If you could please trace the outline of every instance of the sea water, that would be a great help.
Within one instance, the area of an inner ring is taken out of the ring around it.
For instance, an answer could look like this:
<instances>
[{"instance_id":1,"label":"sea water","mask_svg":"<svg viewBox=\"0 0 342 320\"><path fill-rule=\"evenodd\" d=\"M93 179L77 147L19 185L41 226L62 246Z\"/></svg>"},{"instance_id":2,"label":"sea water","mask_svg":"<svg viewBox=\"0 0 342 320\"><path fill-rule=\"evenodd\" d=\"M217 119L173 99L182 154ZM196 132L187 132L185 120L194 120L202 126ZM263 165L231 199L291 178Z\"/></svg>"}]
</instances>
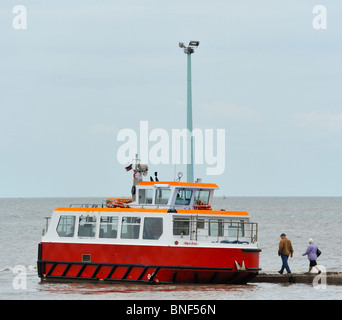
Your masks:
<instances>
[{"instance_id":1,"label":"sea water","mask_svg":"<svg viewBox=\"0 0 342 320\"><path fill-rule=\"evenodd\" d=\"M55 208L61 206L68 206L72 203L101 203L103 198L1 198L0 203L0 215L1 219L0 230L0 299L105 299L128 300L181 300L196 299L200 300L283 299L342 299L342 287L333 285L319 286L304 284L251 283L246 285L200 284L154 285L127 283L42 283L37 275L37 250L45 223L45 217L49 217ZM229 197L215 199L214 209L248 211L251 216L251 221L259 223L258 239L261 250L260 261L261 272L275 273L280 269L281 261L277 253L281 233L286 233L294 248L294 257L288 261L293 274L307 272L309 263L306 256L302 256L306 249L309 238L313 238L322 253L317 262L328 271L342 271L341 231L342 227L342 197Z\"/></svg>"}]
</instances>

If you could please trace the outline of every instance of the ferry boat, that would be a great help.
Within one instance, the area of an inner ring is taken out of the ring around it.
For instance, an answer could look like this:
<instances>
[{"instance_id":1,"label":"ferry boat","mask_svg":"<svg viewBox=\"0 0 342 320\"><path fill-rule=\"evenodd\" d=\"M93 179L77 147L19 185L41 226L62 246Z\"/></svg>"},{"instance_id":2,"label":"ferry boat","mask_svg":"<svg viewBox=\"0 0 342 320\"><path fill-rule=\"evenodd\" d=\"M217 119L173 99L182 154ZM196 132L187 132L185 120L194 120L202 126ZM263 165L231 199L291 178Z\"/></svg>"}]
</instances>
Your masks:
<instances>
[{"instance_id":1,"label":"ferry boat","mask_svg":"<svg viewBox=\"0 0 342 320\"><path fill-rule=\"evenodd\" d=\"M87 280L111 282L130 281L146 283L224 283L245 284L258 274L259 268L258 224L250 221L249 213L242 211L212 210L214 192L219 187L215 184L198 181L193 183L177 181L158 181L158 177L150 181L142 181L142 175L147 173L148 168L137 161L134 171L134 181L132 189L132 199L108 198L100 204L72 205L55 209L38 247L38 274L42 281L59 280Z\"/></svg>"}]
</instances>

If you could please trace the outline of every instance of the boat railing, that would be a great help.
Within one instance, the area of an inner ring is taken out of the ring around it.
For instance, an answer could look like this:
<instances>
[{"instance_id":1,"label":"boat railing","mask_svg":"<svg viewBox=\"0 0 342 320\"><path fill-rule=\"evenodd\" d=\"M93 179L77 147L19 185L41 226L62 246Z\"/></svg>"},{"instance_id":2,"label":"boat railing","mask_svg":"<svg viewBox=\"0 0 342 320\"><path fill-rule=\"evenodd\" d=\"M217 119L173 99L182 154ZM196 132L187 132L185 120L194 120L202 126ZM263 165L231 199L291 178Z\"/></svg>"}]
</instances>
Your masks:
<instances>
[{"instance_id":1,"label":"boat railing","mask_svg":"<svg viewBox=\"0 0 342 320\"><path fill-rule=\"evenodd\" d=\"M43 236L47 233L51 217L45 217L45 226L42 230L42 236Z\"/></svg>"},{"instance_id":2,"label":"boat railing","mask_svg":"<svg viewBox=\"0 0 342 320\"><path fill-rule=\"evenodd\" d=\"M233 244L253 243L257 242L258 236L258 224L253 222L237 221L232 220L230 221L226 221L219 219L210 219L188 218L177 218L173 220L174 234L178 234L182 237L189 236L191 240L199 240L204 239L211 240L211 242ZM181 227L175 226L175 223L182 223Z\"/></svg>"}]
</instances>

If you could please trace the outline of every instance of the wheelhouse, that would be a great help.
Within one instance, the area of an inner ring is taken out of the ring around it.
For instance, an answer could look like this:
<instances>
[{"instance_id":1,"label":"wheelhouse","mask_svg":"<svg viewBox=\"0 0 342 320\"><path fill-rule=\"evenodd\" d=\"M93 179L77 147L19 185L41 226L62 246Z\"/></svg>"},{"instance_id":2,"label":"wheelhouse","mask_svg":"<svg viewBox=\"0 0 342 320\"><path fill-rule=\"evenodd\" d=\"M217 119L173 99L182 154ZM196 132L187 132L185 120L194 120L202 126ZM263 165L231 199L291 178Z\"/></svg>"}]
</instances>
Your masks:
<instances>
[{"instance_id":1,"label":"wheelhouse","mask_svg":"<svg viewBox=\"0 0 342 320\"><path fill-rule=\"evenodd\" d=\"M135 201L130 204L130 207L147 207L151 206L158 208L167 207L173 209L211 209L211 205L213 198L214 190L219 188L216 184L204 183L191 183L169 182L140 182L140 184L136 186L134 193L136 193Z\"/></svg>"}]
</instances>

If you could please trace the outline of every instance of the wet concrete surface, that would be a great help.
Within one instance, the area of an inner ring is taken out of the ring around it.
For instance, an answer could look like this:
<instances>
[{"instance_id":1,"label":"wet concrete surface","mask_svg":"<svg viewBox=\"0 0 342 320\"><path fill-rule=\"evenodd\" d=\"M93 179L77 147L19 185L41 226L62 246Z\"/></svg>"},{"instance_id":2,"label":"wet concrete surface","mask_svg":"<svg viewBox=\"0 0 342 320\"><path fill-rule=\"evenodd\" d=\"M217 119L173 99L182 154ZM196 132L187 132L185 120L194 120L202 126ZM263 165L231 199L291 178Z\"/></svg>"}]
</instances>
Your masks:
<instances>
[{"instance_id":1,"label":"wet concrete surface","mask_svg":"<svg viewBox=\"0 0 342 320\"><path fill-rule=\"evenodd\" d=\"M297 283L312 284L314 280L319 283L324 282L329 285L342 285L342 272L322 272L321 274L313 273L308 274L306 273L293 273L289 274L285 273L281 275L282 274L276 273L259 273L257 277L250 281L252 283L259 283L263 282L270 283Z\"/></svg>"}]
</instances>

